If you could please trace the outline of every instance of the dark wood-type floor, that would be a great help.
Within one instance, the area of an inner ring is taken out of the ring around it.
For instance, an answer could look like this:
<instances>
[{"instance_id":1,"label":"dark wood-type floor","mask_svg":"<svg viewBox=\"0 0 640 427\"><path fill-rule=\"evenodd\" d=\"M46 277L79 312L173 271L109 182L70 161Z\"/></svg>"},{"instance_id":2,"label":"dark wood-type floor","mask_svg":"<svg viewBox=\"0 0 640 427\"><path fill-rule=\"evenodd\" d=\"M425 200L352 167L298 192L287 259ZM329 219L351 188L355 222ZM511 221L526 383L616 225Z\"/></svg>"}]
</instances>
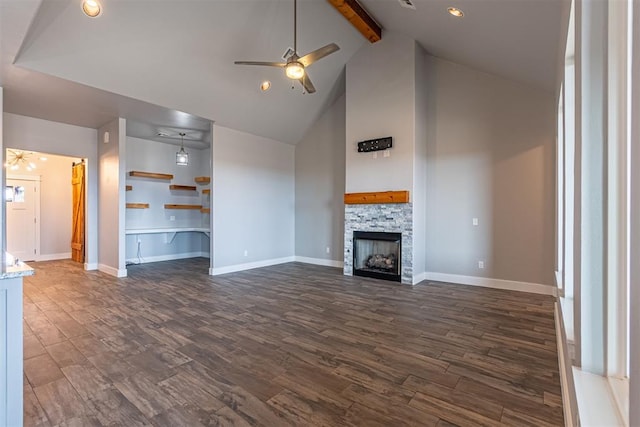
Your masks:
<instances>
[{"instance_id":1,"label":"dark wood-type floor","mask_svg":"<svg viewBox=\"0 0 640 427\"><path fill-rule=\"evenodd\" d=\"M563 425L552 297L448 284L425 283L414 288L372 279L346 277L337 269L294 263L215 277L206 276L208 260L196 259L130 267L128 279L116 279L97 272L86 272L70 261L35 263L36 276L25 279L25 384L25 426L61 425L266 426L340 426Z\"/></svg>"}]
</instances>

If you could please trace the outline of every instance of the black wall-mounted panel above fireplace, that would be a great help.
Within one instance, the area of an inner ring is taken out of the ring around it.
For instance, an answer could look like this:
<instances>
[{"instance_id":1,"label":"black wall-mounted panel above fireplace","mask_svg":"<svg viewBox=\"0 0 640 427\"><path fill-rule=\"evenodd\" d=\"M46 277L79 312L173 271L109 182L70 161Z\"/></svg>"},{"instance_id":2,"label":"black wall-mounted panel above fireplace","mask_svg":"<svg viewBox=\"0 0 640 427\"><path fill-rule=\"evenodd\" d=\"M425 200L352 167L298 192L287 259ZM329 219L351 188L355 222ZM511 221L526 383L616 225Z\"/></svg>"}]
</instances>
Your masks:
<instances>
[{"instance_id":1,"label":"black wall-mounted panel above fireplace","mask_svg":"<svg viewBox=\"0 0 640 427\"><path fill-rule=\"evenodd\" d=\"M354 231L353 238L353 275L358 276L369 277L398 282L401 282L401 257L402 253L401 242L401 233L375 232L370 232Z\"/></svg>"}]
</instances>

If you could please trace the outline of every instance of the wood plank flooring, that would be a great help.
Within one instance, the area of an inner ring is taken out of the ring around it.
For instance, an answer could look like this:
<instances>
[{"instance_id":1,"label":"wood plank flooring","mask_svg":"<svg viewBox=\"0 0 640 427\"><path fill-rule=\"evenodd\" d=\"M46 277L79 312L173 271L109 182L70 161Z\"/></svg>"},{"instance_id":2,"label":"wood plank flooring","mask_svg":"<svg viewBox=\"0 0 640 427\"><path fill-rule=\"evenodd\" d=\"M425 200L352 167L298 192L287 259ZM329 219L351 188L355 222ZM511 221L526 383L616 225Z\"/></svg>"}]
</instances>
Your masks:
<instances>
[{"instance_id":1,"label":"wood plank flooring","mask_svg":"<svg viewBox=\"0 0 640 427\"><path fill-rule=\"evenodd\" d=\"M26 426L74 425L243 426L428 426L475 425L552 426L564 425L551 297L440 283L427 283L414 287L364 278L346 277L337 269L294 263L214 277L207 276L208 259L191 259L130 267L128 278L119 280L97 272L86 272L70 261L33 263L37 275L25 278L24 398Z\"/></svg>"}]
</instances>

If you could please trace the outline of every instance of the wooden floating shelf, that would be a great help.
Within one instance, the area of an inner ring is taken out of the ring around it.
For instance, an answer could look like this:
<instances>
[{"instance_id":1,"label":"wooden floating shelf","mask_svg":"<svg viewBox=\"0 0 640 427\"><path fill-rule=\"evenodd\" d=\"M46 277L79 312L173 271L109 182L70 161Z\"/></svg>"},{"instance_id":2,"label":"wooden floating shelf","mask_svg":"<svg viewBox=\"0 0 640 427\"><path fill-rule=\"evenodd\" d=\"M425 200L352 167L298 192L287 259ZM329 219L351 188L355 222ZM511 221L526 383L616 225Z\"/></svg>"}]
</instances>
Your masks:
<instances>
[{"instance_id":1,"label":"wooden floating shelf","mask_svg":"<svg viewBox=\"0 0 640 427\"><path fill-rule=\"evenodd\" d=\"M132 186L130 185L126 185L125 189L127 190L125 191L132 191Z\"/></svg>"},{"instance_id":2,"label":"wooden floating shelf","mask_svg":"<svg viewBox=\"0 0 640 427\"><path fill-rule=\"evenodd\" d=\"M170 190L179 190L192 191L196 191L196 187L195 186L177 185L171 185L169 186Z\"/></svg>"},{"instance_id":3,"label":"wooden floating shelf","mask_svg":"<svg viewBox=\"0 0 640 427\"><path fill-rule=\"evenodd\" d=\"M379 192L357 193L346 193L344 196L344 204L375 204L398 203L409 203L409 191L389 191L387 192Z\"/></svg>"},{"instance_id":4,"label":"wooden floating shelf","mask_svg":"<svg viewBox=\"0 0 640 427\"><path fill-rule=\"evenodd\" d=\"M210 194L211 190L209 189L203 189L202 192L202 194Z\"/></svg>"},{"instance_id":5,"label":"wooden floating shelf","mask_svg":"<svg viewBox=\"0 0 640 427\"><path fill-rule=\"evenodd\" d=\"M136 177L149 178L165 180L170 180L174 178L175 177L171 174L154 173L150 172L134 171L130 171L129 174L132 177Z\"/></svg>"},{"instance_id":6,"label":"wooden floating shelf","mask_svg":"<svg viewBox=\"0 0 640 427\"><path fill-rule=\"evenodd\" d=\"M196 183L203 184L210 183L210 177L204 176L200 176L202 177L195 177L194 180Z\"/></svg>"},{"instance_id":7,"label":"wooden floating shelf","mask_svg":"<svg viewBox=\"0 0 640 427\"><path fill-rule=\"evenodd\" d=\"M194 210L198 210L202 209L202 205L193 205L173 204L165 204L164 207L166 209L173 209Z\"/></svg>"},{"instance_id":8,"label":"wooden floating shelf","mask_svg":"<svg viewBox=\"0 0 640 427\"><path fill-rule=\"evenodd\" d=\"M147 203L126 203L126 208L135 209L147 209L149 208L149 204Z\"/></svg>"},{"instance_id":9,"label":"wooden floating shelf","mask_svg":"<svg viewBox=\"0 0 640 427\"><path fill-rule=\"evenodd\" d=\"M206 214L210 213L210 208L202 208L200 209L201 213L208 213Z\"/></svg>"}]
</instances>

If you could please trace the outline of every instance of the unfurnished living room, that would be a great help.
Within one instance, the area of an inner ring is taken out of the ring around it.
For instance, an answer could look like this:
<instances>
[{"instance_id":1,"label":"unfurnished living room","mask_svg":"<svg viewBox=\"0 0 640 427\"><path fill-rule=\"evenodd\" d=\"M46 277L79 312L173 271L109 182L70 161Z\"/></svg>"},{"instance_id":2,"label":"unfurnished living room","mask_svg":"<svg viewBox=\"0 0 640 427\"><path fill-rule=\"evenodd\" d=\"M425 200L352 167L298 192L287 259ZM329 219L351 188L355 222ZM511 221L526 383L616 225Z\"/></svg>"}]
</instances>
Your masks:
<instances>
[{"instance_id":1,"label":"unfurnished living room","mask_svg":"<svg viewBox=\"0 0 640 427\"><path fill-rule=\"evenodd\" d=\"M640 426L640 170L632 160L640 155L640 81L640 8L623 0L0 0L0 149L2 164L0 315L0 426Z\"/></svg>"}]
</instances>

